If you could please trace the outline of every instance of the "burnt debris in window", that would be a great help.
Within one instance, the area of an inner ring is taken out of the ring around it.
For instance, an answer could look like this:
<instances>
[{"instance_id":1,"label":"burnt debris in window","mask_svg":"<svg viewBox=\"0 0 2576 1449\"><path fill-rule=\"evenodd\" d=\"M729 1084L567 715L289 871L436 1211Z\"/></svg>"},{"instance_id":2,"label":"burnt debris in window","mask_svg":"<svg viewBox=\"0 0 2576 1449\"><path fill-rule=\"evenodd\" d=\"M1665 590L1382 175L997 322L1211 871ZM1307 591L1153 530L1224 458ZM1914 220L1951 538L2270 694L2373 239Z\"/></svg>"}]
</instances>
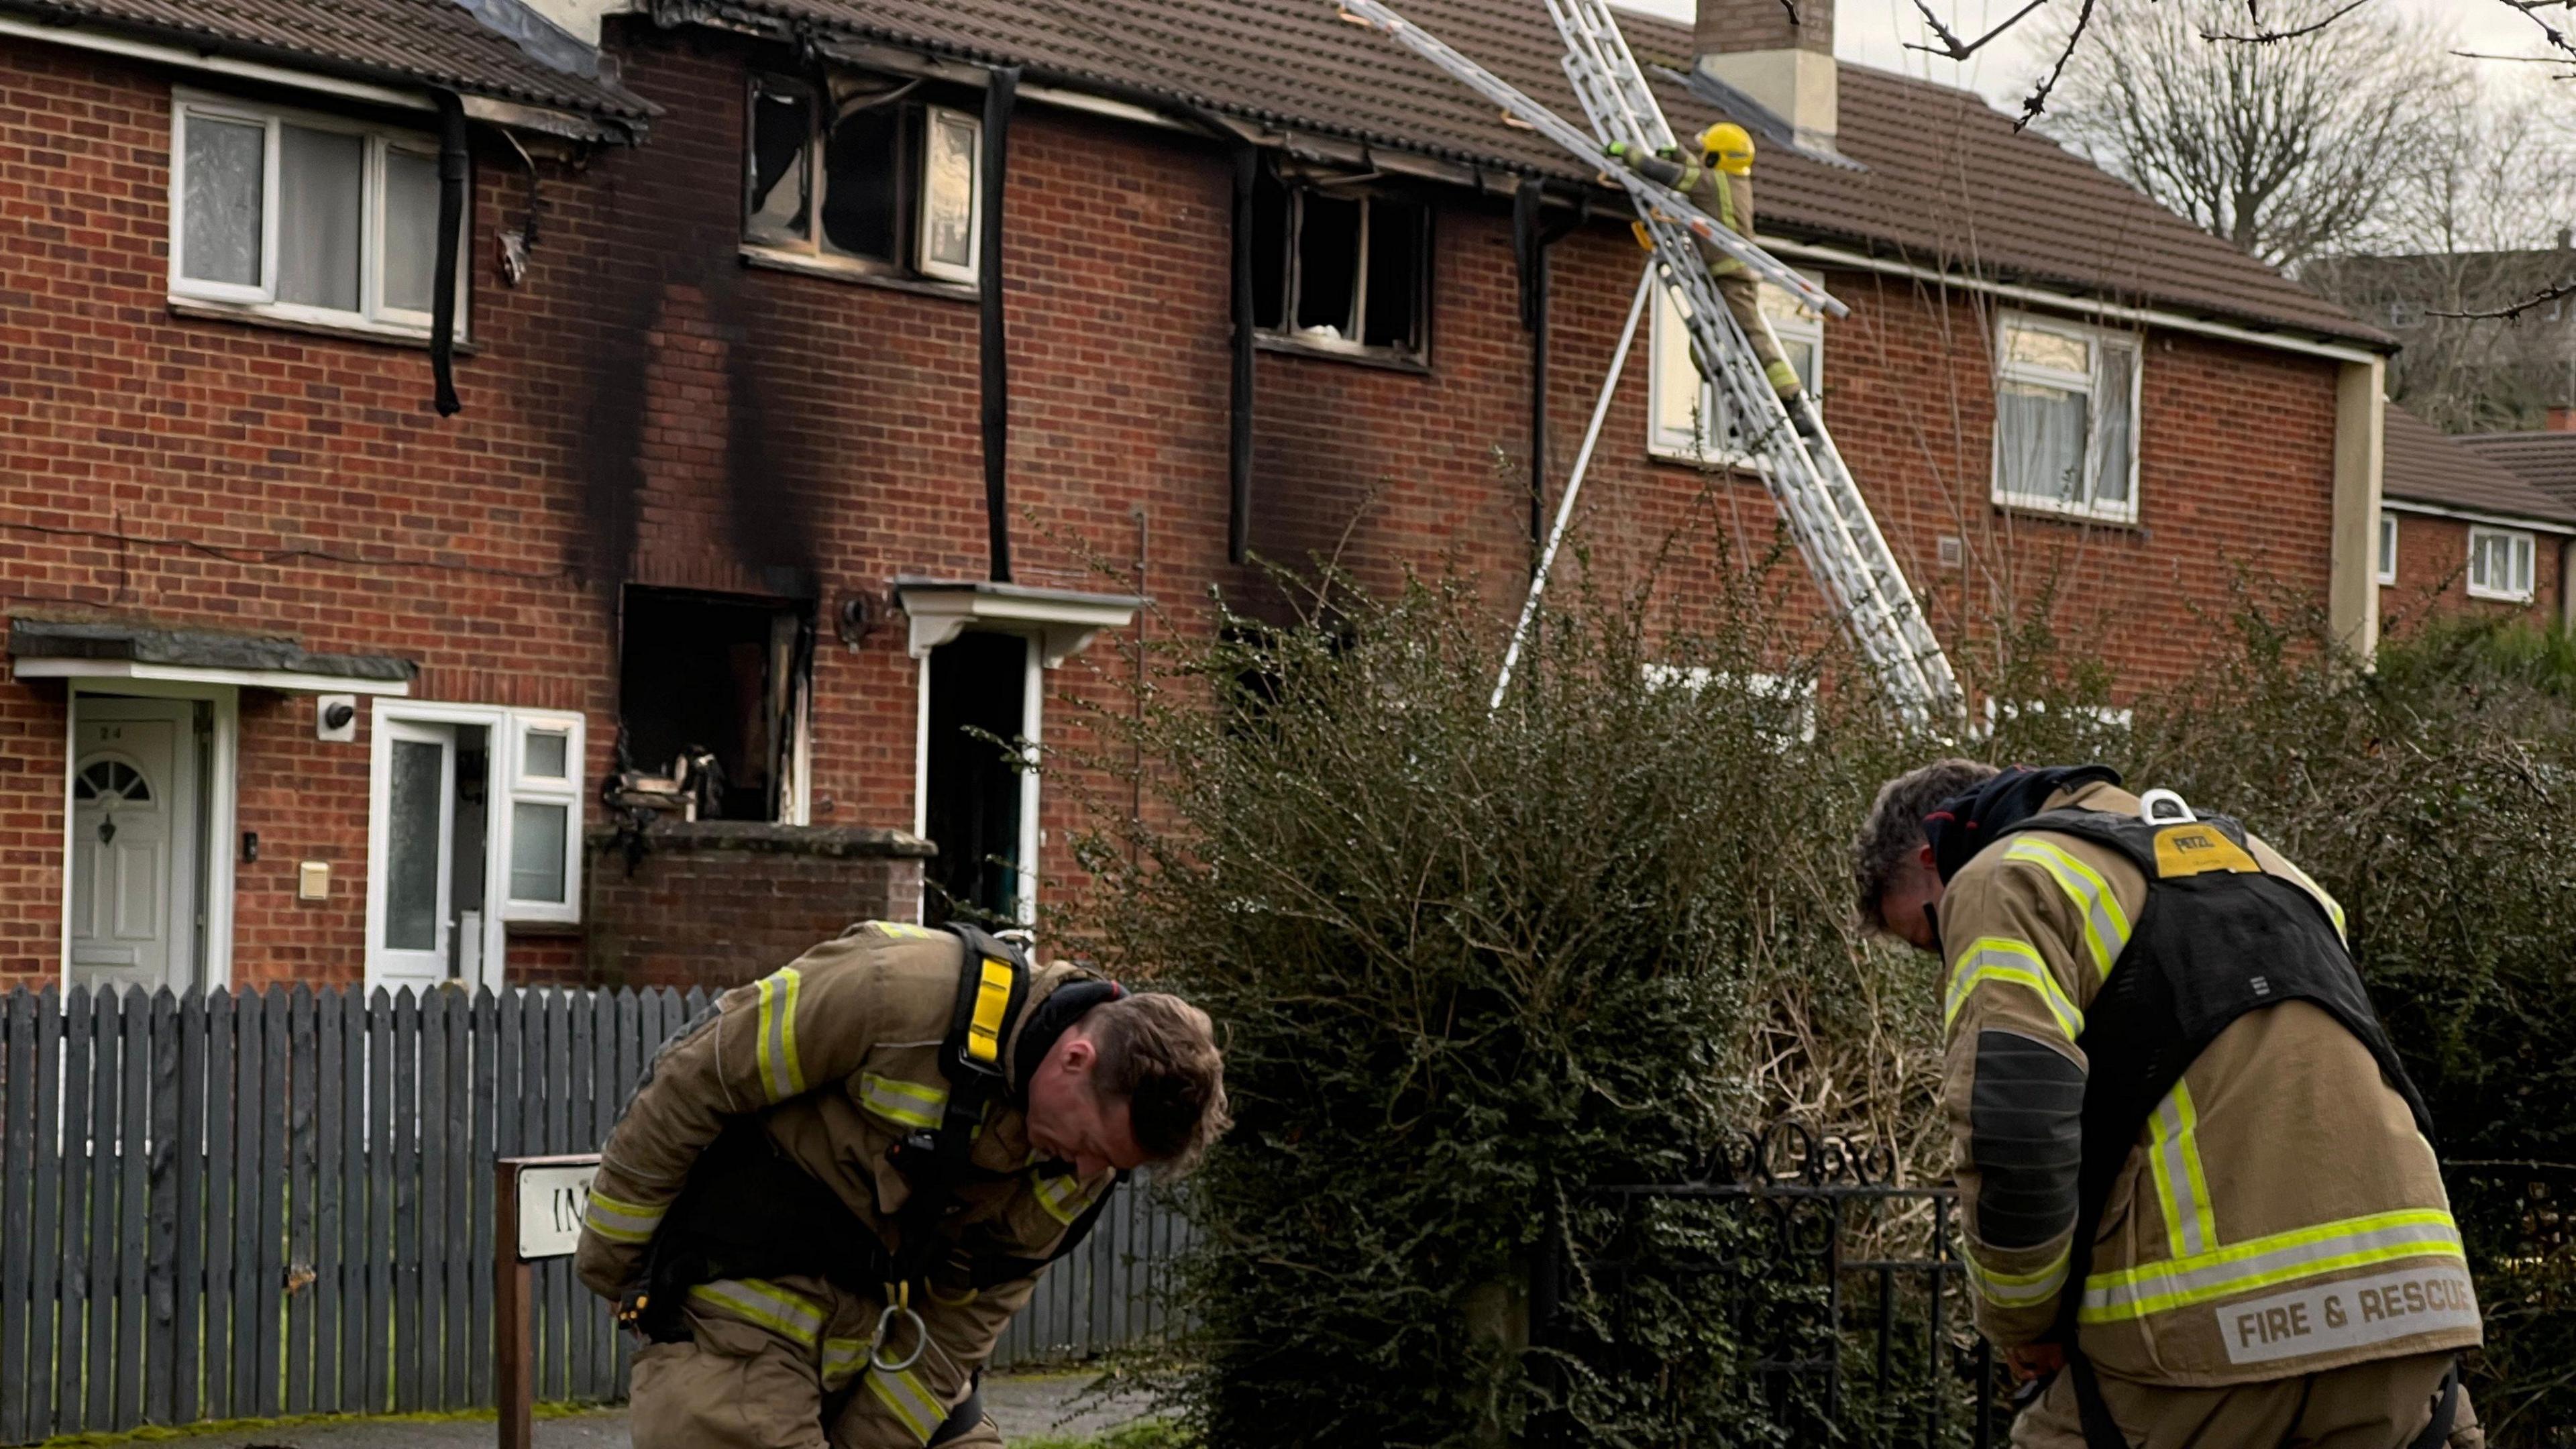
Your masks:
<instances>
[{"instance_id":1,"label":"burnt debris in window","mask_svg":"<svg viewBox=\"0 0 2576 1449\"><path fill-rule=\"evenodd\" d=\"M810 185L808 165L813 129L814 100L808 86L765 76L756 82L751 100L749 169L745 229L747 239L765 244L804 245L810 241Z\"/></svg>"},{"instance_id":2,"label":"burnt debris in window","mask_svg":"<svg viewBox=\"0 0 2576 1449\"><path fill-rule=\"evenodd\" d=\"M1330 350L1413 360L1425 353L1430 215L1428 207L1403 198L1326 184L1288 183L1266 171L1255 185L1253 253L1255 325L1263 331Z\"/></svg>"},{"instance_id":3,"label":"burnt debris in window","mask_svg":"<svg viewBox=\"0 0 2576 1449\"><path fill-rule=\"evenodd\" d=\"M927 835L938 848L925 894L925 920L935 925L954 917L1017 924L1024 772L1011 758L1007 744L1023 736L1030 642L1016 635L970 631L931 652L929 663L928 740L924 811Z\"/></svg>"},{"instance_id":4,"label":"burnt debris in window","mask_svg":"<svg viewBox=\"0 0 2576 1449\"><path fill-rule=\"evenodd\" d=\"M751 85L744 238L753 245L858 264L858 270L968 281L956 259L922 256L925 207L937 215L973 212L972 163L962 175L934 171L926 154L936 121L973 144L976 121L956 108L975 105L973 91L856 71L836 71L820 81L763 74Z\"/></svg>"},{"instance_id":5,"label":"burnt debris in window","mask_svg":"<svg viewBox=\"0 0 2576 1449\"><path fill-rule=\"evenodd\" d=\"M640 775L688 780L700 818L781 820L811 666L803 605L630 586L624 591L619 699L622 748L628 768Z\"/></svg>"}]
</instances>

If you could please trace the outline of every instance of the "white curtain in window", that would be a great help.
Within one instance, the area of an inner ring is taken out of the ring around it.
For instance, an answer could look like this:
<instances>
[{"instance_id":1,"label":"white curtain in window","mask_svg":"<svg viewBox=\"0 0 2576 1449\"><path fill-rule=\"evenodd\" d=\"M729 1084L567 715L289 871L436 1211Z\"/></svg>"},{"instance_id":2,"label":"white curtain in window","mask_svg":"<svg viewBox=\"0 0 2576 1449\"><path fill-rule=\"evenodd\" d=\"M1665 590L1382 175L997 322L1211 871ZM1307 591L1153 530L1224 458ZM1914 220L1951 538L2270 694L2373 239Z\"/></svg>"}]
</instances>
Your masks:
<instances>
[{"instance_id":1,"label":"white curtain in window","mask_svg":"<svg viewBox=\"0 0 2576 1449\"><path fill-rule=\"evenodd\" d=\"M264 197L266 131L263 125L192 115L186 121L185 144L186 181L182 201L182 273L191 279L256 287L261 281L261 226Z\"/></svg>"},{"instance_id":2,"label":"white curtain in window","mask_svg":"<svg viewBox=\"0 0 2576 1449\"><path fill-rule=\"evenodd\" d=\"M385 154L385 187L382 289L382 304L385 308L423 312L431 310L438 233L439 194L438 161L433 155L387 147Z\"/></svg>"},{"instance_id":3,"label":"white curtain in window","mask_svg":"<svg viewBox=\"0 0 2576 1449\"><path fill-rule=\"evenodd\" d=\"M921 269L927 273L970 279L977 259L976 222L976 176L980 146L980 123L960 113L934 110L929 113L921 243Z\"/></svg>"},{"instance_id":4,"label":"white curtain in window","mask_svg":"<svg viewBox=\"0 0 2576 1449\"><path fill-rule=\"evenodd\" d=\"M1997 392L2002 490L2011 495L2074 503L2084 499L2084 460L2090 421L2088 399L2080 392L2025 382L2005 382Z\"/></svg>"},{"instance_id":5,"label":"white curtain in window","mask_svg":"<svg viewBox=\"0 0 2576 1449\"><path fill-rule=\"evenodd\" d=\"M365 138L355 134L316 130L289 124L281 127L278 296L281 301L352 312L360 309L359 275L364 195Z\"/></svg>"}]
</instances>

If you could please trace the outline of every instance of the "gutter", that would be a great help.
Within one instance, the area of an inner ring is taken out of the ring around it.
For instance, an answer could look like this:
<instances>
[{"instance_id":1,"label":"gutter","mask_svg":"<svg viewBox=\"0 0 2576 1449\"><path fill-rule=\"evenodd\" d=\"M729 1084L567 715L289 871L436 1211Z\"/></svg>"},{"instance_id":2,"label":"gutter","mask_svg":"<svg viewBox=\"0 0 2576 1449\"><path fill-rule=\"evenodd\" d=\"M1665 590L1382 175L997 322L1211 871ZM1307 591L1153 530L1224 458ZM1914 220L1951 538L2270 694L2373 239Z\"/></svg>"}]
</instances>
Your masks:
<instances>
[{"instance_id":1,"label":"gutter","mask_svg":"<svg viewBox=\"0 0 2576 1449\"><path fill-rule=\"evenodd\" d=\"M2576 535L2576 523L2516 517L2385 495L2381 507L2392 511L2439 517L2516 531Z\"/></svg>"},{"instance_id":2,"label":"gutter","mask_svg":"<svg viewBox=\"0 0 2576 1449\"><path fill-rule=\"evenodd\" d=\"M183 70L405 110L435 113L437 86L431 82L386 83L379 72L294 52L144 25L110 29L84 24L53 24L0 14L0 37L117 56ZM575 141L641 144L648 124L644 118L612 119L546 106L478 95L462 95L464 114L471 119L506 128L539 132Z\"/></svg>"}]
</instances>

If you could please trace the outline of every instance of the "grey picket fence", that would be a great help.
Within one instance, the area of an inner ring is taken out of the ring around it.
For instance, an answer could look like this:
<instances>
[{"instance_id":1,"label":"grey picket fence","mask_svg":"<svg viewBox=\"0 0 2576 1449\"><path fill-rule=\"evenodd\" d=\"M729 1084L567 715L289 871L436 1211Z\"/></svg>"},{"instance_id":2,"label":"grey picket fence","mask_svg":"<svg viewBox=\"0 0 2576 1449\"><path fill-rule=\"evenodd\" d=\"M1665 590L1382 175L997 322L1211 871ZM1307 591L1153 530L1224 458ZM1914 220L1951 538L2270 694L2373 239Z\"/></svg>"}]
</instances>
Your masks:
<instances>
[{"instance_id":1,"label":"grey picket fence","mask_svg":"<svg viewBox=\"0 0 2576 1449\"><path fill-rule=\"evenodd\" d=\"M490 1406L495 1158L595 1150L657 1043L706 1005L700 990L425 992L296 986L230 993L12 991L0 999L0 1443L25 1444L54 1435L235 1418L467 1409ZM1186 1227L1140 1192L1121 1192L1089 1244L1054 1269L995 1357L996 1366L1088 1354L1166 1329L1155 1288ZM559 1259L536 1269L537 1397L609 1402L623 1396L630 1345Z\"/></svg>"}]
</instances>

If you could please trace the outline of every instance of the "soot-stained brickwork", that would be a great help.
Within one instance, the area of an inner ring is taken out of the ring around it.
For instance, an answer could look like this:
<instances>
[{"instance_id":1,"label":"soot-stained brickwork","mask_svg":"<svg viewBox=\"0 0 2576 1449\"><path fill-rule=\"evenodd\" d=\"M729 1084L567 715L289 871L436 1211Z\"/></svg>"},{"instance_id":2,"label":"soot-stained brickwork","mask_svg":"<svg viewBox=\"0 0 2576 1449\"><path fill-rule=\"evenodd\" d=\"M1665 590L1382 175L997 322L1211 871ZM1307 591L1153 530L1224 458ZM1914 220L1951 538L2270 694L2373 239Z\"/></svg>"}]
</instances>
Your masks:
<instances>
[{"instance_id":1,"label":"soot-stained brickwork","mask_svg":"<svg viewBox=\"0 0 2576 1449\"><path fill-rule=\"evenodd\" d=\"M616 766L620 588L642 583L816 608L810 798L816 827L913 827L918 674L900 620L844 646L829 613L903 574L981 578L986 566L973 299L746 265L738 247L747 42L620 19L608 31L627 86L664 109L644 147L539 155L540 239L520 285L499 280L494 235L525 220L529 177L505 142L478 136L462 415L437 418L422 349L177 315L167 301L172 86L205 84L140 61L0 41L0 352L0 602L9 614L291 634L311 649L399 655L420 664L414 699L578 711L588 719L585 794ZM2255 346L2150 332L2144 356L2139 528L2087 527L1992 507L1991 304L1900 278L1827 270L1854 314L1826 328L1827 413L1896 547L1963 661L1996 613L2053 590L2060 624L2140 682L2181 675L2197 648L2174 614L2176 592L2218 594L2239 567L2322 599L2333 476L2335 364ZM1008 188L1013 532L1021 582L1150 594L1172 627L1203 629L1211 585L1257 601L1263 576L1226 560L1229 160L1205 138L1027 102L1014 127ZM1253 542L1272 559L1326 553L1379 583L1410 567L1473 573L1505 620L1527 573L1527 337L1519 323L1506 204L1436 191L1428 365L1413 371L1267 350L1258 359ZM242 690L236 829L261 836L260 858L235 865L233 982L363 977L372 714L362 703L354 742L317 741L309 697ZM1776 536L1759 482L1649 460L1643 342L1609 419L1581 511L1591 566L1628 581L1658 558L1667 617L1685 619L1705 577ZM0 682L0 982L60 980L66 695L59 680ZM657 920L744 890L747 856L701 868L674 850L628 881L594 856L586 922L512 936L513 979L735 979L701 947L655 948ZM1549 479L1563 486L1640 262L1624 227L1602 220L1556 247ZM770 878L774 918L807 933L857 902L904 897L887 864L808 857ZM1080 744L1078 703L1119 704L1133 683L1126 639L1114 633L1049 676L1048 741ZM1064 890L1072 790L1046 794L1040 871ZM325 900L297 899L299 862L333 866ZM1938 564L1941 536L1963 539L1962 566ZM1817 622L1802 580L1789 605Z\"/></svg>"}]
</instances>

